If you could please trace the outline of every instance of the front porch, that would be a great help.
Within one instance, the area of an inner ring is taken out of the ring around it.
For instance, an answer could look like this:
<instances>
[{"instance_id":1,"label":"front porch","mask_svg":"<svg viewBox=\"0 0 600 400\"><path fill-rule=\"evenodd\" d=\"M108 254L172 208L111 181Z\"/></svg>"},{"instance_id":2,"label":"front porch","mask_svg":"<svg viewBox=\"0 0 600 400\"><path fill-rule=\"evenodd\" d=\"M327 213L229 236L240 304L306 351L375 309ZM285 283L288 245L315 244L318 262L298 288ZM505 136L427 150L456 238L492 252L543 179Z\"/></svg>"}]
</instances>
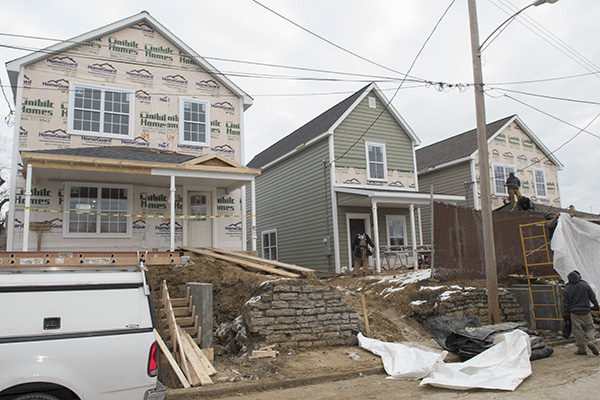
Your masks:
<instances>
[{"instance_id":1,"label":"front porch","mask_svg":"<svg viewBox=\"0 0 600 400\"><path fill-rule=\"evenodd\" d=\"M68 149L22 152L24 188L17 188L9 219L16 222L9 236L7 246L9 250L32 250L32 243L43 234L40 250L58 249L87 250L174 250L179 246L212 246L235 250L245 250L245 227L252 216L243 215L245 196L243 192L244 185L251 184L260 171L246 168L222 156L214 154L200 157L164 151L115 146L115 147ZM32 232L31 227L40 222L49 223L50 229L46 232Z\"/></svg>"},{"instance_id":2,"label":"front porch","mask_svg":"<svg viewBox=\"0 0 600 400\"><path fill-rule=\"evenodd\" d=\"M343 264L347 263L348 268L352 265L352 257L350 243L359 228L363 228L371 237L375 243L374 256L372 262L373 271L380 273L385 265L389 269L399 261L405 266L417 269L419 265L419 255L431 255L432 249L430 243L423 243L423 238L421 226L421 208L431 206L432 201L440 201L448 203L454 203L463 200L463 196L444 195L409 191L382 189L369 189L342 187L335 187L336 199L334 203L334 213L339 217L334 219L334 228L335 242L340 244L335 249L336 272L340 272Z\"/></svg>"}]
</instances>

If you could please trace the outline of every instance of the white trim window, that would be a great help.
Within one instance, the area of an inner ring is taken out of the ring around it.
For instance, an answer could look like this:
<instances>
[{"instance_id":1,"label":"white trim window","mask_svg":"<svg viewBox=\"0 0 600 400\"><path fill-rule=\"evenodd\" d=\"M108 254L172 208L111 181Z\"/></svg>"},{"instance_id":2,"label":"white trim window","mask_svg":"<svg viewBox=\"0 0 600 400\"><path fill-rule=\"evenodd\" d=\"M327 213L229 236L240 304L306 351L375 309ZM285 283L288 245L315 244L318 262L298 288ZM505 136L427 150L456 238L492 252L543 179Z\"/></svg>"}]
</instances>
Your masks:
<instances>
[{"instance_id":1,"label":"white trim window","mask_svg":"<svg viewBox=\"0 0 600 400\"><path fill-rule=\"evenodd\" d=\"M502 164L497 164L495 162L492 166L494 190L494 195L509 195L505 184L510 172L516 173L516 168L514 165Z\"/></svg>"},{"instance_id":2,"label":"white trim window","mask_svg":"<svg viewBox=\"0 0 600 400\"><path fill-rule=\"evenodd\" d=\"M548 198L547 189L545 175L545 170L541 169L533 168L534 186L535 193L536 197L541 198Z\"/></svg>"},{"instance_id":3,"label":"white trim window","mask_svg":"<svg viewBox=\"0 0 600 400\"><path fill-rule=\"evenodd\" d=\"M367 179L371 181L387 181L387 176L386 153L385 144L365 142L365 146L367 165Z\"/></svg>"},{"instance_id":4,"label":"white trim window","mask_svg":"<svg viewBox=\"0 0 600 400\"><path fill-rule=\"evenodd\" d=\"M209 113L210 107L210 103L194 99L188 99L182 98L180 101L180 143L197 146L210 146L210 133L209 124L210 118Z\"/></svg>"},{"instance_id":5,"label":"white trim window","mask_svg":"<svg viewBox=\"0 0 600 400\"><path fill-rule=\"evenodd\" d=\"M387 246L403 246L407 245L406 236L406 217L398 215L386 215L387 237Z\"/></svg>"},{"instance_id":6,"label":"white trim window","mask_svg":"<svg viewBox=\"0 0 600 400\"><path fill-rule=\"evenodd\" d=\"M262 231L262 250L263 258L269 260L278 260L277 232L276 230Z\"/></svg>"},{"instance_id":7,"label":"white trim window","mask_svg":"<svg viewBox=\"0 0 600 400\"><path fill-rule=\"evenodd\" d=\"M131 237L130 219L127 215L131 215L132 193L132 186L122 185L104 185L80 183L72 183L67 185L66 192L66 202L67 214L64 234L67 237Z\"/></svg>"},{"instance_id":8,"label":"white trim window","mask_svg":"<svg viewBox=\"0 0 600 400\"><path fill-rule=\"evenodd\" d=\"M132 138L134 131L134 93L126 90L83 84L72 84L70 90L68 127L69 133L120 138Z\"/></svg>"}]
</instances>

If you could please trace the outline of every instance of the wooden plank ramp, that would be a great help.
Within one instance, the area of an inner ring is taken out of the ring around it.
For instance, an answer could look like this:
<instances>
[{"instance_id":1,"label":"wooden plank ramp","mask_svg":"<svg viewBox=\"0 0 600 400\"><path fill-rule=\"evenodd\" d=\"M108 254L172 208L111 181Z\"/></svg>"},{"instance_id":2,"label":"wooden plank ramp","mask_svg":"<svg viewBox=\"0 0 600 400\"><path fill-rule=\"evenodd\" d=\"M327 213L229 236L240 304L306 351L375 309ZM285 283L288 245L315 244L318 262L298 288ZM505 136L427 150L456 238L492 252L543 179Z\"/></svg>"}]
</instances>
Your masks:
<instances>
[{"instance_id":1,"label":"wooden plank ramp","mask_svg":"<svg viewBox=\"0 0 600 400\"><path fill-rule=\"evenodd\" d=\"M241 258L247 260L264 264L271 266L278 267L292 272L296 272L305 276L309 278L315 278L315 270L308 268L299 266L292 264L285 263L273 260L268 260L263 258L237 252L229 251L212 247L202 247L202 249L206 249L210 251L225 255Z\"/></svg>"},{"instance_id":2,"label":"wooden plank ramp","mask_svg":"<svg viewBox=\"0 0 600 400\"><path fill-rule=\"evenodd\" d=\"M200 249L184 246L180 246L182 250L191 252L202 256L206 256L237 264L247 269L260 272L277 275L290 278L298 278L302 276L299 274L263 265L237 257L237 254L231 255L224 255L204 248ZM269 260L265 260L266 263Z\"/></svg>"}]
</instances>

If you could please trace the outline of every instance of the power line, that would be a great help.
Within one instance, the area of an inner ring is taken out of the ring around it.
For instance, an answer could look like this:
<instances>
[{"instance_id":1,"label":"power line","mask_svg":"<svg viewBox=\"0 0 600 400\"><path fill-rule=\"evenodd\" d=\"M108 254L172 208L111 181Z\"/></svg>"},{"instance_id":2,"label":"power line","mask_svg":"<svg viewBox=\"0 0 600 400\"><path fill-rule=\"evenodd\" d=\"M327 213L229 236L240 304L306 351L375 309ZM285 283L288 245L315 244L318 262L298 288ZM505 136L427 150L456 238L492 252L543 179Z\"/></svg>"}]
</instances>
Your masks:
<instances>
[{"instance_id":1,"label":"power line","mask_svg":"<svg viewBox=\"0 0 600 400\"><path fill-rule=\"evenodd\" d=\"M522 14L522 17L529 23L516 19L519 23L546 42L572 60L595 75L600 78L600 67L595 64L550 31L530 16ZM509 1L499 0L509 11L508 11L498 4L493 0L489 0L492 4L507 14L511 14L519 8Z\"/></svg>"},{"instance_id":2,"label":"power line","mask_svg":"<svg viewBox=\"0 0 600 400\"><path fill-rule=\"evenodd\" d=\"M384 108L375 119L359 137L349 148L345 150L343 154L330 163L336 162L343 158L367 133L370 129L388 109L389 106L399 91L406 79L403 79L394 94L387 103ZM447 14L450 9L455 2L455 0L453 0L450 4L439 19L423 44L417 54L413 60L405 77L406 78L416 63L422 52L434 33L441 22Z\"/></svg>"},{"instance_id":3,"label":"power line","mask_svg":"<svg viewBox=\"0 0 600 400\"><path fill-rule=\"evenodd\" d=\"M523 84L538 83L542 83L554 81L564 80L583 77L592 75L596 75L600 73L600 70L597 71L579 74L560 77L550 78L545 78L533 80L520 81L512 82L504 82L488 83L485 85L512 85Z\"/></svg>"},{"instance_id":4,"label":"power line","mask_svg":"<svg viewBox=\"0 0 600 400\"><path fill-rule=\"evenodd\" d=\"M288 18L268 7L256 0L252 0L253 2L279 17L290 23L313 36L329 44L334 47L371 64L392 72L399 74L405 77L409 77L414 79L421 80L418 78L407 74L411 71L409 70L406 74L397 70L393 69L364 57L337 44L321 36L302 26Z\"/></svg>"},{"instance_id":5,"label":"power line","mask_svg":"<svg viewBox=\"0 0 600 400\"><path fill-rule=\"evenodd\" d=\"M554 150L540 160L541 161L545 159L549 159L549 156L552 155L569 143L586 130L593 122L600 117L600 113L598 113L585 127L581 129L573 136ZM530 164L520 170L525 170L530 167L538 163L539 161Z\"/></svg>"},{"instance_id":6,"label":"power line","mask_svg":"<svg viewBox=\"0 0 600 400\"><path fill-rule=\"evenodd\" d=\"M600 105L600 102L584 100L571 99L567 98L538 94L521 91L502 88L496 87L490 87L486 90L495 90L513 93L516 93L534 97L556 100L571 102L583 104Z\"/></svg>"},{"instance_id":7,"label":"power line","mask_svg":"<svg viewBox=\"0 0 600 400\"><path fill-rule=\"evenodd\" d=\"M581 131L599 139L600 139L600 136L591 132L590 132L585 128L581 128L575 125L561 119L553 115L533 106L515 98L507 94L504 94L504 97L506 97L510 99L528 107L543 114L552 118L560 122L576 129L580 129Z\"/></svg>"},{"instance_id":8,"label":"power line","mask_svg":"<svg viewBox=\"0 0 600 400\"><path fill-rule=\"evenodd\" d=\"M2 81L0 77L0 86L5 100L7 104L9 109L9 113L5 116L5 123L10 127L14 126L15 120L15 110L13 109L11 104L5 91L4 84L3 86Z\"/></svg>"}]
</instances>

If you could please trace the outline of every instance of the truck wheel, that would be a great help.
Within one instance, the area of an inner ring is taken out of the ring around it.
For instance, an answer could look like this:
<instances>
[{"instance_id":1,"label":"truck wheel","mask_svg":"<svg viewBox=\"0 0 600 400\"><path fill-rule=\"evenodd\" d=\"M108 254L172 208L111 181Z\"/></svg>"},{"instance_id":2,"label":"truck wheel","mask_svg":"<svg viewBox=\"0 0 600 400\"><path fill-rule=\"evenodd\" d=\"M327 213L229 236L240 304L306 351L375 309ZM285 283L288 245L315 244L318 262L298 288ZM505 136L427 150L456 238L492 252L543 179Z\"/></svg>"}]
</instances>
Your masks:
<instances>
[{"instance_id":1,"label":"truck wheel","mask_svg":"<svg viewBox=\"0 0 600 400\"><path fill-rule=\"evenodd\" d=\"M42 393L34 393L30 394L25 394L17 397L12 400L59 400L59 399L51 395L46 394Z\"/></svg>"}]
</instances>

